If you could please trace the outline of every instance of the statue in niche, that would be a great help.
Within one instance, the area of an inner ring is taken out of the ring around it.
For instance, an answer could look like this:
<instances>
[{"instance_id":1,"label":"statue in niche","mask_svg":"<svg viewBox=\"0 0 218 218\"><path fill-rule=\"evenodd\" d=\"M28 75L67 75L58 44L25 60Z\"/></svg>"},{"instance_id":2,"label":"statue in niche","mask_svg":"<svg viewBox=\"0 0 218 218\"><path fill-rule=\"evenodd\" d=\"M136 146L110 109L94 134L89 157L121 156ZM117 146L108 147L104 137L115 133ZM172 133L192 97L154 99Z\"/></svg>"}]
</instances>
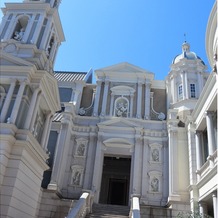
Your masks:
<instances>
[{"instance_id":1,"label":"statue in niche","mask_svg":"<svg viewBox=\"0 0 218 218\"><path fill-rule=\"evenodd\" d=\"M126 100L124 99L119 99L116 104L116 116L119 117L127 117L128 109L128 104Z\"/></svg>"},{"instance_id":2,"label":"statue in niche","mask_svg":"<svg viewBox=\"0 0 218 218\"><path fill-rule=\"evenodd\" d=\"M77 155L80 156L84 156L85 150L85 145L84 144L80 144L78 147L77 151Z\"/></svg>"},{"instance_id":3,"label":"statue in niche","mask_svg":"<svg viewBox=\"0 0 218 218\"><path fill-rule=\"evenodd\" d=\"M152 161L158 162L159 160L159 150L157 149L153 149L152 154Z\"/></svg>"},{"instance_id":4,"label":"statue in niche","mask_svg":"<svg viewBox=\"0 0 218 218\"><path fill-rule=\"evenodd\" d=\"M80 185L80 181L81 175L80 171L76 170L75 171L73 175L72 181L73 185Z\"/></svg>"},{"instance_id":5,"label":"statue in niche","mask_svg":"<svg viewBox=\"0 0 218 218\"><path fill-rule=\"evenodd\" d=\"M20 31L15 31L14 36L13 38L18 41L21 41L23 38L25 32L23 27L22 29L21 27Z\"/></svg>"},{"instance_id":6,"label":"statue in niche","mask_svg":"<svg viewBox=\"0 0 218 218\"><path fill-rule=\"evenodd\" d=\"M151 191L154 192L158 192L159 190L159 180L157 178L153 178L153 180L151 182Z\"/></svg>"}]
</instances>

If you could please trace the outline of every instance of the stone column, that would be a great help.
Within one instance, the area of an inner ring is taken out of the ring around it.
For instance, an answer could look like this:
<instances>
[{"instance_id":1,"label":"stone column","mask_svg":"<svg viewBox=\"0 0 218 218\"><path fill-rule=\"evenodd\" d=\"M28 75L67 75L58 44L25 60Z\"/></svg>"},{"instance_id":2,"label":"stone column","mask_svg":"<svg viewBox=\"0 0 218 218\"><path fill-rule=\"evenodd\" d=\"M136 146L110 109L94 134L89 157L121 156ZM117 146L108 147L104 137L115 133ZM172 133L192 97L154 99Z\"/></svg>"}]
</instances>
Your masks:
<instances>
[{"instance_id":1,"label":"stone column","mask_svg":"<svg viewBox=\"0 0 218 218\"><path fill-rule=\"evenodd\" d=\"M181 75L182 79L182 83L183 93L182 92L183 96L183 100L187 99L186 98L186 84L185 77L185 73L184 71Z\"/></svg>"},{"instance_id":2,"label":"stone column","mask_svg":"<svg viewBox=\"0 0 218 218\"><path fill-rule=\"evenodd\" d=\"M173 75L171 78L171 84L172 98L172 104L176 103L177 99L177 92L176 79Z\"/></svg>"},{"instance_id":3,"label":"stone column","mask_svg":"<svg viewBox=\"0 0 218 218\"><path fill-rule=\"evenodd\" d=\"M33 127L34 129L34 125L36 118L39 107L40 100L42 95L42 93L40 92L36 100L35 107L34 107L32 115L32 119L31 119L29 128L32 133L34 131Z\"/></svg>"},{"instance_id":4,"label":"stone column","mask_svg":"<svg viewBox=\"0 0 218 218\"><path fill-rule=\"evenodd\" d=\"M187 72L184 72L185 82L184 86L184 90L185 94L183 95L185 95L185 99L188 99L189 97L189 85L187 76Z\"/></svg>"},{"instance_id":5,"label":"stone column","mask_svg":"<svg viewBox=\"0 0 218 218\"><path fill-rule=\"evenodd\" d=\"M106 80L104 86L103 101L102 105L101 116L105 116L106 114L107 101L108 93L109 81Z\"/></svg>"},{"instance_id":6,"label":"stone column","mask_svg":"<svg viewBox=\"0 0 218 218\"><path fill-rule=\"evenodd\" d=\"M208 212L207 205L205 202L199 202L199 211L203 218L205 217L205 214L206 216Z\"/></svg>"},{"instance_id":7,"label":"stone column","mask_svg":"<svg viewBox=\"0 0 218 218\"><path fill-rule=\"evenodd\" d=\"M43 132L41 140L41 145L44 150L46 150L47 140L49 135L49 131L50 131L49 127L51 123L51 121L52 113L50 112L48 112L46 116L46 120L45 120Z\"/></svg>"},{"instance_id":8,"label":"stone column","mask_svg":"<svg viewBox=\"0 0 218 218\"><path fill-rule=\"evenodd\" d=\"M68 149L71 140L70 137L71 130L69 127L69 120L63 118L61 122L61 127L57 142L57 147L56 147L52 171L51 180L48 186L48 189L53 190L57 190L60 188L61 184L61 176L62 170L65 171L63 168L67 160L68 154L67 156L68 151L67 147Z\"/></svg>"},{"instance_id":9,"label":"stone column","mask_svg":"<svg viewBox=\"0 0 218 218\"><path fill-rule=\"evenodd\" d=\"M147 201L148 200L146 194L147 196L148 190L148 186L147 184L149 183L148 178L148 156L147 158L148 152L148 147L149 141L144 136L144 141L142 149L142 156L143 154L142 159L142 195L144 199L143 200L143 201Z\"/></svg>"},{"instance_id":10,"label":"stone column","mask_svg":"<svg viewBox=\"0 0 218 218\"><path fill-rule=\"evenodd\" d=\"M100 100L101 88L102 81L98 80L97 82L96 80L97 86L96 93L94 105L93 116L98 116L99 101Z\"/></svg>"},{"instance_id":11,"label":"stone column","mask_svg":"<svg viewBox=\"0 0 218 218\"><path fill-rule=\"evenodd\" d=\"M30 124L33 114L33 112L35 108L38 95L41 91L41 90L42 89L39 88L35 89L35 90L32 96L28 112L26 118L25 124L24 125L24 129L28 129L30 128Z\"/></svg>"},{"instance_id":12,"label":"stone column","mask_svg":"<svg viewBox=\"0 0 218 218\"><path fill-rule=\"evenodd\" d=\"M151 84L150 80L146 80L145 87L145 106L144 119L150 119L150 90Z\"/></svg>"},{"instance_id":13,"label":"stone column","mask_svg":"<svg viewBox=\"0 0 218 218\"><path fill-rule=\"evenodd\" d=\"M0 109L3 105L2 106L3 102L3 101L6 95L6 93L0 93Z\"/></svg>"},{"instance_id":14,"label":"stone column","mask_svg":"<svg viewBox=\"0 0 218 218\"><path fill-rule=\"evenodd\" d=\"M90 132L89 135L89 143L87 144L88 148L87 146L86 160L87 158L85 171L84 178L84 185L83 189L91 190L92 189L91 184L92 184L92 180L94 164L94 159L96 146L96 133L94 132Z\"/></svg>"},{"instance_id":15,"label":"stone column","mask_svg":"<svg viewBox=\"0 0 218 218\"><path fill-rule=\"evenodd\" d=\"M132 118L133 114L133 102L134 94L131 93L130 96L130 118Z\"/></svg>"},{"instance_id":16,"label":"stone column","mask_svg":"<svg viewBox=\"0 0 218 218\"><path fill-rule=\"evenodd\" d=\"M141 135L138 135L138 133L135 137L135 143L134 154L133 171L133 194L140 194L141 192L141 182L142 170L141 161L139 161L142 157L142 139Z\"/></svg>"},{"instance_id":17,"label":"stone column","mask_svg":"<svg viewBox=\"0 0 218 218\"><path fill-rule=\"evenodd\" d=\"M94 168L93 172L92 189L95 194L94 198L94 202L98 204L100 192L100 188L102 176L103 160L104 156L103 158L102 145L102 140L100 135L97 142L97 144L95 158Z\"/></svg>"},{"instance_id":18,"label":"stone column","mask_svg":"<svg viewBox=\"0 0 218 218\"><path fill-rule=\"evenodd\" d=\"M110 116L114 115L113 114L114 102L114 93L111 94L110 108Z\"/></svg>"},{"instance_id":19,"label":"stone column","mask_svg":"<svg viewBox=\"0 0 218 218\"><path fill-rule=\"evenodd\" d=\"M138 82L138 86L137 101L137 112L136 116L139 120L141 117L141 108L142 94L142 83L140 82Z\"/></svg>"},{"instance_id":20,"label":"stone column","mask_svg":"<svg viewBox=\"0 0 218 218\"><path fill-rule=\"evenodd\" d=\"M213 121L212 117L213 113L214 112L208 111L205 113L206 115L207 132L208 143L209 151L209 156L213 155L213 154L215 150L215 139L214 128Z\"/></svg>"},{"instance_id":21,"label":"stone column","mask_svg":"<svg viewBox=\"0 0 218 218\"><path fill-rule=\"evenodd\" d=\"M197 77L198 81L198 89L197 88L196 86L196 98L197 96L198 98L203 88L203 79L201 73L196 74L198 75L198 79ZM197 91L198 90L198 92Z\"/></svg>"},{"instance_id":22,"label":"stone column","mask_svg":"<svg viewBox=\"0 0 218 218\"><path fill-rule=\"evenodd\" d=\"M40 14L39 20L37 20L37 23L34 34L33 35L32 39L30 39L33 44L36 44L41 30L43 25L44 19L44 17Z\"/></svg>"},{"instance_id":23,"label":"stone column","mask_svg":"<svg viewBox=\"0 0 218 218\"><path fill-rule=\"evenodd\" d=\"M176 155L174 155L178 153L178 133L176 127L172 126L173 127L169 127L169 149L169 201L176 201L180 200L180 197L178 193L178 185L179 183L178 178L179 180L178 173L178 159Z\"/></svg>"},{"instance_id":24,"label":"stone column","mask_svg":"<svg viewBox=\"0 0 218 218\"><path fill-rule=\"evenodd\" d=\"M217 197L217 193L214 193L212 194L213 204L214 218L218 218L218 204Z\"/></svg>"},{"instance_id":25,"label":"stone column","mask_svg":"<svg viewBox=\"0 0 218 218\"><path fill-rule=\"evenodd\" d=\"M163 144L163 157L162 161L163 177L163 188L162 186L163 194L163 200L162 205L166 205L169 191L168 189L169 179L168 174L169 176L168 165L168 159L169 161L168 154L168 145L167 141L164 141Z\"/></svg>"},{"instance_id":26,"label":"stone column","mask_svg":"<svg viewBox=\"0 0 218 218\"><path fill-rule=\"evenodd\" d=\"M202 153L201 138L202 132L200 131L196 131L195 135L196 141L196 166L198 171L201 167L202 165Z\"/></svg>"},{"instance_id":27,"label":"stone column","mask_svg":"<svg viewBox=\"0 0 218 218\"><path fill-rule=\"evenodd\" d=\"M7 113L12 99L16 83L16 80L12 80L8 93L7 93L5 101L3 106L2 109L0 117L0 122L4 122L6 118Z\"/></svg>"},{"instance_id":28,"label":"stone column","mask_svg":"<svg viewBox=\"0 0 218 218\"><path fill-rule=\"evenodd\" d=\"M35 15L33 16L29 19L27 27L26 27L24 36L22 40L22 42L27 42L28 38L30 34L30 32L33 26L34 18L35 20Z\"/></svg>"},{"instance_id":29,"label":"stone column","mask_svg":"<svg viewBox=\"0 0 218 218\"><path fill-rule=\"evenodd\" d=\"M17 94L16 99L14 103L14 104L11 115L10 119L10 123L11 123L15 124L19 109L20 109L20 107L23 95L26 85L27 82L25 81L23 81L20 86L19 90Z\"/></svg>"}]
</instances>

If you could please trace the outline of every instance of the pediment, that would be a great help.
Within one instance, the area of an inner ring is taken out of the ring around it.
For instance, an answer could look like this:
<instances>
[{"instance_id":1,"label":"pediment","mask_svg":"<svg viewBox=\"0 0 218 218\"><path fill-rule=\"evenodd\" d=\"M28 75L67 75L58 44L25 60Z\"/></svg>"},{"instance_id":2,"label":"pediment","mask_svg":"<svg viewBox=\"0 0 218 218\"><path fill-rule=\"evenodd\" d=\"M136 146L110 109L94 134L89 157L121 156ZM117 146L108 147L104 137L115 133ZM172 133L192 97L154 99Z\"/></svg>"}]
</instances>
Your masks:
<instances>
[{"instance_id":1,"label":"pediment","mask_svg":"<svg viewBox=\"0 0 218 218\"><path fill-rule=\"evenodd\" d=\"M33 66L33 64L29 62L15 56L11 54L7 53L3 51L0 51L0 60L1 66Z\"/></svg>"},{"instance_id":2,"label":"pediment","mask_svg":"<svg viewBox=\"0 0 218 218\"><path fill-rule=\"evenodd\" d=\"M122 138L112 138L108 139L104 141L103 140L103 144L107 147L115 147L128 148L132 148L133 146L133 145L130 141L130 140Z\"/></svg>"},{"instance_id":3,"label":"pediment","mask_svg":"<svg viewBox=\"0 0 218 218\"><path fill-rule=\"evenodd\" d=\"M122 79L126 81L137 81L141 79L148 79L153 80L154 78L154 74L146 70L139 67L126 62L122 62L124 63L121 63L107 67L96 70L95 69L95 74L97 78L97 79L106 78L109 80L118 80L116 79L122 80Z\"/></svg>"},{"instance_id":4,"label":"pediment","mask_svg":"<svg viewBox=\"0 0 218 218\"><path fill-rule=\"evenodd\" d=\"M114 118L110 120L99 123L98 125L100 128L103 127L126 127L138 128L142 127L140 126L135 123L128 120L124 118L121 118L117 117L119 118Z\"/></svg>"}]
</instances>

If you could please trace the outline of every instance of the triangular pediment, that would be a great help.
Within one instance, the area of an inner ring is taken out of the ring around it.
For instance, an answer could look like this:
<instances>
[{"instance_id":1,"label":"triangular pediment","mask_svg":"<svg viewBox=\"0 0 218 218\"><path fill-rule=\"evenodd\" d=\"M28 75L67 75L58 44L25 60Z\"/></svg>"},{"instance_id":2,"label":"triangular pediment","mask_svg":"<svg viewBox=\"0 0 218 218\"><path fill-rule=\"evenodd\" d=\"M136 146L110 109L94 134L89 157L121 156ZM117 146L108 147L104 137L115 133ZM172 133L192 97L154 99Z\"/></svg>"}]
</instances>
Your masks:
<instances>
[{"instance_id":1,"label":"triangular pediment","mask_svg":"<svg viewBox=\"0 0 218 218\"><path fill-rule=\"evenodd\" d=\"M1 66L32 66L34 65L29 62L15 56L11 54L7 53L3 51L0 51L0 60Z\"/></svg>"},{"instance_id":2,"label":"triangular pediment","mask_svg":"<svg viewBox=\"0 0 218 218\"><path fill-rule=\"evenodd\" d=\"M118 118L114 118L110 120L102 122L97 125L100 127L105 127L103 126L108 127L131 127L133 128L142 127L140 126L135 123L130 121L125 118L121 118L117 117Z\"/></svg>"},{"instance_id":3,"label":"triangular pediment","mask_svg":"<svg viewBox=\"0 0 218 218\"><path fill-rule=\"evenodd\" d=\"M106 78L109 80L116 80L120 78L122 78L125 80L132 80L136 81L140 79L147 79L145 78L152 80L154 79L154 74L146 70L139 67L126 62L122 62L124 63L121 63L103 68L94 71L97 78Z\"/></svg>"}]
</instances>

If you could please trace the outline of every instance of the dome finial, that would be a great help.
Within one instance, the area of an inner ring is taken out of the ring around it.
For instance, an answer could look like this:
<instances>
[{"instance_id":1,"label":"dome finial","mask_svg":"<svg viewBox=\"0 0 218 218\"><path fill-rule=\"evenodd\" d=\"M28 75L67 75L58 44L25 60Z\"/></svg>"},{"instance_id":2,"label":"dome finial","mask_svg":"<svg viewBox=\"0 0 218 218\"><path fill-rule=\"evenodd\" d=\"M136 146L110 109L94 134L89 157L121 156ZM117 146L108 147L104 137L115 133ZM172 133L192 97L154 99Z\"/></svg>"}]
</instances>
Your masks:
<instances>
[{"instance_id":1,"label":"dome finial","mask_svg":"<svg viewBox=\"0 0 218 218\"><path fill-rule=\"evenodd\" d=\"M184 33L184 41L186 44L186 33Z\"/></svg>"}]
</instances>

